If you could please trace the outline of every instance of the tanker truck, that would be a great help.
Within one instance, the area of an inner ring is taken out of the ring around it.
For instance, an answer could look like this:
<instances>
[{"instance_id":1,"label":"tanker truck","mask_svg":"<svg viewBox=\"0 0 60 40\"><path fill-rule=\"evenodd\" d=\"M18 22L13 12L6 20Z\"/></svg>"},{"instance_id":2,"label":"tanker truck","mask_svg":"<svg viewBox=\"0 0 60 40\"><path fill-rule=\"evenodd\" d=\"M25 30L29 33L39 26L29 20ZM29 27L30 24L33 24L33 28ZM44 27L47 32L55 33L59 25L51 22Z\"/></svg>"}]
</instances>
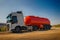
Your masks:
<instances>
[{"instance_id":1,"label":"tanker truck","mask_svg":"<svg viewBox=\"0 0 60 40\"><path fill-rule=\"evenodd\" d=\"M15 12L11 12L7 17L7 23L9 27L9 31L17 33L24 31L30 31L43 30L50 30L51 29L50 20L49 19L36 16L30 16L32 15L26 16L24 18L22 11L19 11Z\"/></svg>"}]
</instances>

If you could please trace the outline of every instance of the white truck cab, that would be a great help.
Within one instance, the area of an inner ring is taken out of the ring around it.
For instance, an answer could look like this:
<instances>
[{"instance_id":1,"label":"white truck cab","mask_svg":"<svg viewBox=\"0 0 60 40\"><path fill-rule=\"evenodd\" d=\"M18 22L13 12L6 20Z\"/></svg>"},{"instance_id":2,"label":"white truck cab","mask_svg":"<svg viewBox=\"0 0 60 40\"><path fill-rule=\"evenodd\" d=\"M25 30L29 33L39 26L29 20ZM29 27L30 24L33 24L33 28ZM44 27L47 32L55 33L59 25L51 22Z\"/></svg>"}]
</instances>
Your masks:
<instances>
[{"instance_id":1,"label":"white truck cab","mask_svg":"<svg viewBox=\"0 0 60 40\"><path fill-rule=\"evenodd\" d=\"M25 26L24 21L24 17L22 11L16 11L18 12L13 12L8 15L7 18L7 23L11 23L8 25L10 25L9 30L13 32L21 32L21 30L27 30L28 28L29 27ZM31 28L30 26L29 28Z\"/></svg>"}]
</instances>

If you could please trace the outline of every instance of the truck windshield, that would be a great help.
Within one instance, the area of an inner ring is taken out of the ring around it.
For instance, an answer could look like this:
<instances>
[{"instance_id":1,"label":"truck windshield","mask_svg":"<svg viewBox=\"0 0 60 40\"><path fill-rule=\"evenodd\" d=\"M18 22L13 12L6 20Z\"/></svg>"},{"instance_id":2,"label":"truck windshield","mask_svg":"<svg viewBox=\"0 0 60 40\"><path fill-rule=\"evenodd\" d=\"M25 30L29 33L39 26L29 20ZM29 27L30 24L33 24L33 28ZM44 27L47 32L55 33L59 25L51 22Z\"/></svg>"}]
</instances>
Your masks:
<instances>
[{"instance_id":1,"label":"truck windshield","mask_svg":"<svg viewBox=\"0 0 60 40\"><path fill-rule=\"evenodd\" d=\"M11 19L10 15L8 18L7 16L7 20L11 20Z\"/></svg>"},{"instance_id":2,"label":"truck windshield","mask_svg":"<svg viewBox=\"0 0 60 40\"><path fill-rule=\"evenodd\" d=\"M7 18L7 23L11 21L11 15L8 15Z\"/></svg>"},{"instance_id":3,"label":"truck windshield","mask_svg":"<svg viewBox=\"0 0 60 40\"><path fill-rule=\"evenodd\" d=\"M10 13L7 17L7 20L11 20L12 13L11 15Z\"/></svg>"}]
</instances>

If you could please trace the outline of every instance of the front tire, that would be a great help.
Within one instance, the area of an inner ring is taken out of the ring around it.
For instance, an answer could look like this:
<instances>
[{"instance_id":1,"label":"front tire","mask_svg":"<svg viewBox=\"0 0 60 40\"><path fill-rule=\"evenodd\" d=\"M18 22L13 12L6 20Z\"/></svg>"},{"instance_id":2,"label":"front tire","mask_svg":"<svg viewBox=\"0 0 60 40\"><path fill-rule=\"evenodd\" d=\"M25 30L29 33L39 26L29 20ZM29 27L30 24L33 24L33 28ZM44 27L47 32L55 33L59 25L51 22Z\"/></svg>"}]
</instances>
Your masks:
<instances>
[{"instance_id":1,"label":"front tire","mask_svg":"<svg viewBox=\"0 0 60 40\"><path fill-rule=\"evenodd\" d=\"M51 29L51 25L44 25L43 31L44 30L50 30Z\"/></svg>"},{"instance_id":2,"label":"front tire","mask_svg":"<svg viewBox=\"0 0 60 40\"><path fill-rule=\"evenodd\" d=\"M16 27L15 29L16 33L20 33L21 32L20 27Z\"/></svg>"},{"instance_id":3,"label":"front tire","mask_svg":"<svg viewBox=\"0 0 60 40\"><path fill-rule=\"evenodd\" d=\"M20 26L16 26L15 29L11 30L13 33L20 33L21 31L21 30Z\"/></svg>"}]
</instances>

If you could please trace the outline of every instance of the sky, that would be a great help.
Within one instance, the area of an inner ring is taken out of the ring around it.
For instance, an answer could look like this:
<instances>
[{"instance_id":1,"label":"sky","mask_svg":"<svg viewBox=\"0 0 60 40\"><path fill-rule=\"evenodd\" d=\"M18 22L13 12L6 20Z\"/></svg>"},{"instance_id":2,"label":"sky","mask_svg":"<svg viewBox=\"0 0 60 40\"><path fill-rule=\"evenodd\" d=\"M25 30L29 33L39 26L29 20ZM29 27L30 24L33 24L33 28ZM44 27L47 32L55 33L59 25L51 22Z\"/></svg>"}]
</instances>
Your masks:
<instances>
[{"instance_id":1,"label":"sky","mask_svg":"<svg viewBox=\"0 0 60 40\"><path fill-rule=\"evenodd\" d=\"M18 11L22 11L24 16L31 15L42 17L47 18L50 20L52 25L56 24L60 24L60 0L0 0L0 23L6 23L6 18L9 13Z\"/></svg>"}]
</instances>

